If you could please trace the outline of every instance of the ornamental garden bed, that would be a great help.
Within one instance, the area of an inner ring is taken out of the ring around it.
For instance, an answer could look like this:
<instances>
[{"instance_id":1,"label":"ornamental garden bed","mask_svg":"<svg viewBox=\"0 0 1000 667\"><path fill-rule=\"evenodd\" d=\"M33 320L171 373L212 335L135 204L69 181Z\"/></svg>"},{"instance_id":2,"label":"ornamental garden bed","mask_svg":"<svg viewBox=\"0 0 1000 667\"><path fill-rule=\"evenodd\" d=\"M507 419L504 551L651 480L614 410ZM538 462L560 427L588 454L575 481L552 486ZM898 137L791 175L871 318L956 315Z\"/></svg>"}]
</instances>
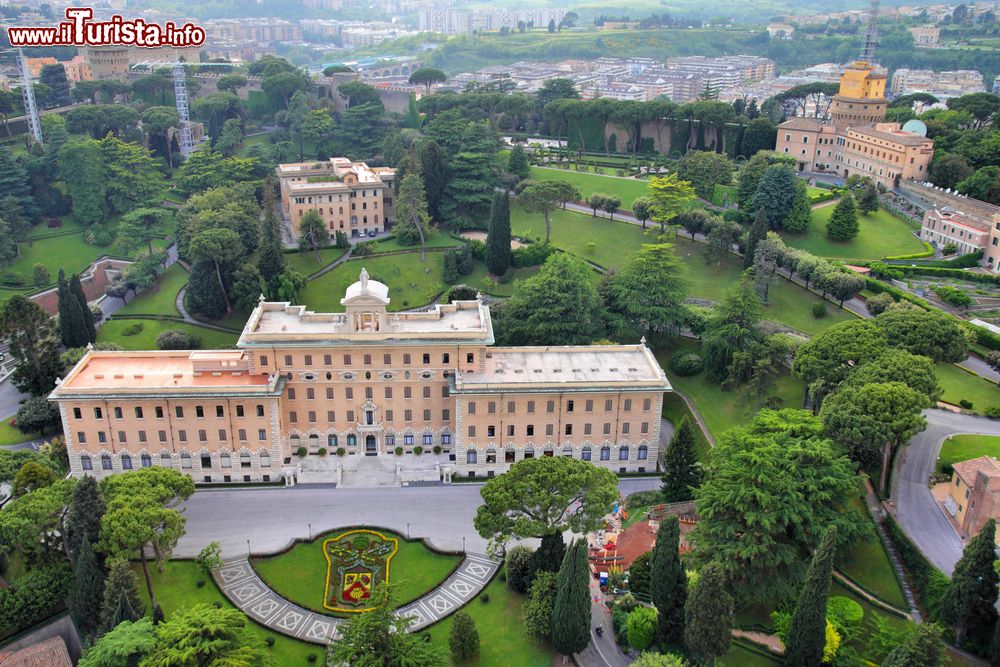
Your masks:
<instances>
[{"instance_id":1,"label":"ornamental garden bed","mask_svg":"<svg viewBox=\"0 0 1000 667\"><path fill-rule=\"evenodd\" d=\"M309 541L296 542L290 549L278 555L252 559L251 564L263 580L278 594L303 607L319 613L335 616L346 616L366 609L365 602L374 587L388 579L397 605L401 606L422 596L441 584L461 563L462 555L436 552L419 540L409 540L398 534L383 529L352 528L337 530L322 534Z\"/></svg>"}]
</instances>

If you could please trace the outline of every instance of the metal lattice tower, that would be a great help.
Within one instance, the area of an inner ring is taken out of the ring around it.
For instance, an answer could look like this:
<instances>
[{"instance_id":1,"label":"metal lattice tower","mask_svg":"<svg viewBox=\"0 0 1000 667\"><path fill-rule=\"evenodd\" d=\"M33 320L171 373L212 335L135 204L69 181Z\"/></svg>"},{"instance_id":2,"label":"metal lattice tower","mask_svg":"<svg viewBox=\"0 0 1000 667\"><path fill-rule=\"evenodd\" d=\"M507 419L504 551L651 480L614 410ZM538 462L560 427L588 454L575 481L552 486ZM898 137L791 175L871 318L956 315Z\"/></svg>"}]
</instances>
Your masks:
<instances>
[{"instance_id":1,"label":"metal lattice tower","mask_svg":"<svg viewBox=\"0 0 1000 667\"><path fill-rule=\"evenodd\" d=\"M180 135L179 146L181 154L186 158L193 152L194 148L190 123L189 110L184 63L178 62L173 64L173 77L176 107L180 120Z\"/></svg>"},{"instance_id":2,"label":"metal lattice tower","mask_svg":"<svg viewBox=\"0 0 1000 667\"><path fill-rule=\"evenodd\" d=\"M871 0L868 22L864 33L860 55L860 60L873 64L875 64L875 54L878 43L877 22L879 6L879 0Z\"/></svg>"},{"instance_id":3,"label":"metal lattice tower","mask_svg":"<svg viewBox=\"0 0 1000 667\"><path fill-rule=\"evenodd\" d=\"M30 131L35 141L42 145L43 139L41 126L34 95L32 83L27 61L22 49L18 49L18 57L20 68L23 100L26 113L28 117Z\"/></svg>"}]
</instances>

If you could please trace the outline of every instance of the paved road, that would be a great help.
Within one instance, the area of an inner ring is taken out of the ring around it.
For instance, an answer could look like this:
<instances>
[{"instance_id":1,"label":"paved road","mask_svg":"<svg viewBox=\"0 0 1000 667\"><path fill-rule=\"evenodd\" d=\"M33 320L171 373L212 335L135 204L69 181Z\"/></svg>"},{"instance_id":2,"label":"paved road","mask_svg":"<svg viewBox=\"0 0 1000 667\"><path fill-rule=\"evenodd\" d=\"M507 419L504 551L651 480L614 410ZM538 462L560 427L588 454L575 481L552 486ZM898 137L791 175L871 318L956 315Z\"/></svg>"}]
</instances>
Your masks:
<instances>
[{"instance_id":1,"label":"paved road","mask_svg":"<svg viewBox=\"0 0 1000 667\"><path fill-rule=\"evenodd\" d=\"M893 496L900 525L922 552L938 567L950 575L962 553L963 545L958 535L929 491L928 480L936 464L942 442L949 435L961 433L976 433L1000 435L1000 422L941 410L927 410L928 429L913 438L900 457L893 483Z\"/></svg>"},{"instance_id":2,"label":"paved road","mask_svg":"<svg viewBox=\"0 0 1000 667\"><path fill-rule=\"evenodd\" d=\"M486 553L486 543L473 529L473 518L480 501L480 483L426 486L337 489L312 485L287 488L214 490L199 490L183 505L187 518L186 533L173 553L177 557L194 557L210 542L219 540L225 560L245 557L249 546L254 554L272 553L283 548L296 538L304 538L338 528L359 525L373 525L426 539L439 548ZM624 494L660 487L660 479L654 478L624 479L618 485Z\"/></svg>"},{"instance_id":3,"label":"paved road","mask_svg":"<svg viewBox=\"0 0 1000 667\"><path fill-rule=\"evenodd\" d=\"M591 578L590 584L591 600L591 642L585 650L575 655L576 663L582 667L625 667L633 661L622 652L614 639L614 633L610 613L605 604L597 580ZM598 635L594 628L601 627L603 631L603 635ZM596 595L597 601L593 601Z\"/></svg>"}]
</instances>

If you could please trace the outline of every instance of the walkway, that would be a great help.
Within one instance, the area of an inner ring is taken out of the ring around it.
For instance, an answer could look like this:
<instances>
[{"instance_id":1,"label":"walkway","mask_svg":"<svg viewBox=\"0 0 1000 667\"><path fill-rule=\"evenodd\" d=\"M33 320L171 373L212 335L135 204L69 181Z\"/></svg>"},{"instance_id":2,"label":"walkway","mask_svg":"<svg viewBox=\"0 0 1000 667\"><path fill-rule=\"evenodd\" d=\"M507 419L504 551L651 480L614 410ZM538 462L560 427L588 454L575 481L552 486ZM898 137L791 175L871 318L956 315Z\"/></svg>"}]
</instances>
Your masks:
<instances>
[{"instance_id":1,"label":"walkway","mask_svg":"<svg viewBox=\"0 0 1000 667\"><path fill-rule=\"evenodd\" d=\"M276 632L307 642L323 645L338 637L338 627L344 620L305 609L281 597L262 580L246 558L224 564L213 571L213 577L225 596L238 608L258 623ZM477 597L498 571L500 564L482 555L467 553L459 567L439 586L420 598L396 610L398 615L413 619L408 631L418 631L441 620Z\"/></svg>"}]
</instances>

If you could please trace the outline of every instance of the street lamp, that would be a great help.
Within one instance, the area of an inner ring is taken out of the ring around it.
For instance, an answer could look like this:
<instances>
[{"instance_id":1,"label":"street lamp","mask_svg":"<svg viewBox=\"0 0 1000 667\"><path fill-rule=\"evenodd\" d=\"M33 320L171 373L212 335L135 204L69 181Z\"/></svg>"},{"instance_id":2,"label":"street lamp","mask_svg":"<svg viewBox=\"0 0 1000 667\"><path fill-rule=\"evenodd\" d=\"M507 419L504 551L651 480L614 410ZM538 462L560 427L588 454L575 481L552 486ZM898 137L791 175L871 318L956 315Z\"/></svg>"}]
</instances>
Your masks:
<instances>
[{"instance_id":1,"label":"street lamp","mask_svg":"<svg viewBox=\"0 0 1000 667\"><path fill-rule=\"evenodd\" d=\"M466 538L463 534L463 553L467 552L466 551Z\"/></svg>"},{"instance_id":2,"label":"street lamp","mask_svg":"<svg viewBox=\"0 0 1000 667\"><path fill-rule=\"evenodd\" d=\"M248 549L248 559L250 558L251 554L251 549L250 540L248 537L247 541Z\"/></svg>"},{"instance_id":3,"label":"street lamp","mask_svg":"<svg viewBox=\"0 0 1000 667\"><path fill-rule=\"evenodd\" d=\"M410 538L410 525L408 521L407 523L407 540L411 539Z\"/></svg>"},{"instance_id":4,"label":"street lamp","mask_svg":"<svg viewBox=\"0 0 1000 667\"><path fill-rule=\"evenodd\" d=\"M312 540L312 536L311 523L307 523L309 531L309 538L310 542Z\"/></svg>"}]
</instances>

